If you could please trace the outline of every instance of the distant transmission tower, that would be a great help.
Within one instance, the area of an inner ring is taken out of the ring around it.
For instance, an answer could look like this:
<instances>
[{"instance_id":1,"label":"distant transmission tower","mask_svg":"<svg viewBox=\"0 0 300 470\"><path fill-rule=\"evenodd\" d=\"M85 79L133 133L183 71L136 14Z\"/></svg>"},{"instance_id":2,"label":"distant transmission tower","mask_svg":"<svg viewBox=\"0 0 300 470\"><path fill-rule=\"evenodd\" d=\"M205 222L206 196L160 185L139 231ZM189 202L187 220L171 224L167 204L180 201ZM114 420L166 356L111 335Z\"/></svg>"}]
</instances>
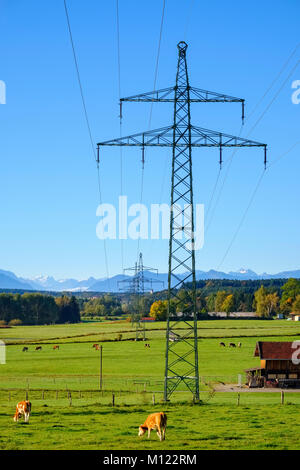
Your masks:
<instances>
[{"instance_id":1,"label":"distant transmission tower","mask_svg":"<svg viewBox=\"0 0 300 470\"><path fill-rule=\"evenodd\" d=\"M158 273L157 269L147 267L143 265L143 257L141 252L139 255L139 261L135 263L135 267L125 268L123 272L130 271L135 273L131 279L126 279L119 281L119 285L121 284L125 286L120 289L125 290L129 293L133 294L135 300L135 304L133 308L132 322L135 327L136 331L136 341L141 340L145 340L145 323L141 320L145 313L143 308L142 301L145 292L151 290L154 283L162 283L164 282L156 279L150 278L145 277L145 271L152 271Z\"/></svg>"},{"instance_id":2,"label":"distant transmission tower","mask_svg":"<svg viewBox=\"0 0 300 470\"><path fill-rule=\"evenodd\" d=\"M120 108L124 101L141 102L166 102L174 104L173 125L132 135L104 142L98 143L98 163L100 146L138 146L142 148L142 160L144 164L144 148L149 146L166 147L172 147L171 203L170 222L168 290L168 315L166 337L165 373L164 390L164 400L168 400L173 392L182 385L192 392L195 400L199 400L199 380L197 334L196 289L195 268L194 223L192 172L192 147L218 147L220 152L219 162L222 166L222 147L264 147L264 160L266 166L266 144L245 139L220 132L197 127L191 124L191 103L238 102L242 104L242 120L244 120L244 99L238 98L193 87L189 85L186 57L187 43L181 41L178 45L178 60L176 80L175 86L141 94L121 99ZM184 287L187 282L192 286L186 294L184 305L178 291Z\"/></svg>"}]
</instances>

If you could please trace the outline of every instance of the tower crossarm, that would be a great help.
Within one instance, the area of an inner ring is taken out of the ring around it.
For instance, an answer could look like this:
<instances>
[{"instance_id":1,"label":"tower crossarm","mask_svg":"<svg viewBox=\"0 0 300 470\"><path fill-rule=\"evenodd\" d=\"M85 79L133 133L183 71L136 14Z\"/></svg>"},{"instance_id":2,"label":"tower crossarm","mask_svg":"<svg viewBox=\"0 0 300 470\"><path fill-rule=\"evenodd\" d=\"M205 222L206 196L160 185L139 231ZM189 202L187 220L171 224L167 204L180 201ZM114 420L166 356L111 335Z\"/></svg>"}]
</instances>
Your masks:
<instances>
[{"instance_id":1,"label":"tower crossarm","mask_svg":"<svg viewBox=\"0 0 300 470\"><path fill-rule=\"evenodd\" d=\"M122 98L120 100L120 115L122 118L122 106L123 102L161 102L174 103L175 101L178 103L184 103L188 101L191 103L209 102L210 103L232 103L237 102L242 104L242 122L244 122L245 112L245 99L236 97L224 93L220 93L189 86L185 87L182 87L182 94L180 89L180 85L172 87L165 88ZM188 87L189 93L187 96L186 92Z\"/></svg>"},{"instance_id":2,"label":"tower crossarm","mask_svg":"<svg viewBox=\"0 0 300 470\"><path fill-rule=\"evenodd\" d=\"M175 100L178 102L186 102L188 98L184 94L180 94L175 98L176 87L163 88L165 89L156 90L122 98L119 100L122 102L174 102ZM246 101L244 99L225 94L202 89L189 86L189 94L190 92L189 101L192 102L238 102L243 103ZM180 91L180 85L176 88Z\"/></svg>"},{"instance_id":3,"label":"tower crossarm","mask_svg":"<svg viewBox=\"0 0 300 470\"><path fill-rule=\"evenodd\" d=\"M166 88L143 93L132 96L126 97L120 99L120 102L155 102L173 102L174 100L174 95L175 87L168 87L170 88Z\"/></svg>"},{"instance_id":4,"label":"tower crossarm","mask_svg":"<svg viewBox=\"0 0 300 470\"><path fill-rule=\"evenodd\" d=\"M266 165L266 152L267 144L224 133L195 126L190 126L190 143L191 147L219 147L221 152L222 147L264 147L264 161ZM174 126L170 126L131 135L107 141L98 143L98 163L99 161L99 148L103 146L127 146L142 147L142 148L150 146L167 147L174 147ZM187 143L185 141L184 137L188 132L186 125L177 125L175 129L175 143L176 147L186 147ZM220 154L220 163L222 163L222 157ZM186 139L188 139L188 135L186 135Z\"/></svg>"}]
</instances>

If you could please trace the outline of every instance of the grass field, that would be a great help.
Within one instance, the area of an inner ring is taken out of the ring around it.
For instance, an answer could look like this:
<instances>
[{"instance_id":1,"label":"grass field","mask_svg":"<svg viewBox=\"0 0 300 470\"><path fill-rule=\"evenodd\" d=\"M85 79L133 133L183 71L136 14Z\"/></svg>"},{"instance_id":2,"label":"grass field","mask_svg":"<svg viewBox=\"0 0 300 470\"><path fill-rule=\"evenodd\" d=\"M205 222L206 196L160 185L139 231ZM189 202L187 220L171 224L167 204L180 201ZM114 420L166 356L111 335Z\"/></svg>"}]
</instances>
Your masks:
<instances>
[{"instance_id":1,"label":"grass field","mask_svg":"<svg viewBox=\"0 0 300 470\"><path fill-rule=\"evenodd\" d=\"M62 325L25 327L23 326L0 330L0 338L6 342L6 364L0 366L0 449L85 449L300 449L300 393L286 393L285 404L281 406L279 392L273 393L242 392L237 406L237 393L216 393L213 397L208 390L217 382L237 383L237 377L245 369L259 364L259 359L252 357L257 340L292 341L300 336L300 326L297 322L248 320L199 321L199 365L201 380L201 403L194 406L188 393L177 392L167 405L162 403L165 339L165 324L160 322L147 325L147 336L152 348L144 348L143 342L132 341L134 334L130 324L117 322L82 323L75 325ZM161 443L153 432L150 440L137 438L137 429L151 411L165 410L168 416L167 439ZM14 423L12 419L16 402L25 398L26 389L33 406L32 417L29 425ZM99 352L91 347L96 342L103 344L103 391L99 393ZM219 343L222 339L225 343L241 341L242 348L220 348ZM120 331L123 336L121 341L114 341ZM42 351L35 351L36 344L42 346ZM25 343L28 347L28 352L21 352ZM53 344L59 344L60 350L53 350ZM111 406L114 393L115 407Z\"/></svg>"}]
</instances>

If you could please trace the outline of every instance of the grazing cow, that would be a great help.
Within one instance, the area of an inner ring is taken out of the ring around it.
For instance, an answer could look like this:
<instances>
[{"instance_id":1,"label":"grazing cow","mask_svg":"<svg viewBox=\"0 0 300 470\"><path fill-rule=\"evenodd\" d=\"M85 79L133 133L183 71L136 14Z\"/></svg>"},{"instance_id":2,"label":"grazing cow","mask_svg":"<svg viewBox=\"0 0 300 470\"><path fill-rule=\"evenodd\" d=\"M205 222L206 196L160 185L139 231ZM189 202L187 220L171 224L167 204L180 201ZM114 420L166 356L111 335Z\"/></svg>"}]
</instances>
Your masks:
<instances>
[{"instance_id":1,"label":"grazing cow","mask_svg":"<svg viewBox=\"0 0 300 470\"><path fill-rule=\"evenodd\" d=\"M95 346L95 350L100 350L100 347L97 343Z\"/></svg>"},{"instance_id":2,"label":"grazing cow","mask_svg":"<svg viewBox=\"0 0 300 470\"><path fill-rule=\"evenodd\" d=\"M154 413L149 415L144 423L145 424L140 425L139 428L138 436L143 436L148 429L148 438L150 438L151 429L152 430L156 430L160 441L165 440L165 433L167 421L167 417L165 413L161 412L157 412L159 413Z\"/></svg>"},{"instance_id":3,"label":"grazing cow","mask_svg":"<svg viewBox=\"0 0 300 470\"><path fill-rule=\"evenodd\" d=\"M99 345L97 344L93 344L93 346L91 347L95 348Z\"/></svg>"},{"instance_id":4,"label":"grazing cow","mask_svg":"<svg viewBox=\"0 0 300 470\"><path fill-rule=\"evenodd\" d=\"M242 345L242 343L240 341L238 344L239 349Z\"/></svg>"},{"instance_id":5,"label":"grazing cow","mask_svg":"<svg viewBox=\"0 0 300 470\"><path fill-rule=\"evenodd\" d=\"M224 342L220 342L220 346L225 347L225 343Z\"/></svg>"},{"instance_id":6,"label":"grazing cow","mask_svg":"<svg viewBox=\"0 0 300 470\"><path fill-rule=\"evenodd\" d=\"M23 352L28 351L28 347L23 347L23 351L22 349Z\"/></svg>"},{"instance_id":7,"label":"grazing cow","mask_svg":"<svg viewBox=\"0 0 300 470\"><path fill-rule=\"evenodd\" d=\"M18 422L20 417L23 415L24 415L25 421L25 423L29 423L29 419L31 411L31 405L30 401L26 400L27 401L22 401L17 404L16 408L16 412L14 416L14 421L17 422Z\"/></svg>"},{"instance_id":8,"label":"grazing cow","mask_svg":"<svg viewBox=\"0 0 300 470\"><path fill-rule=\"evenodd\" d=\"M235 343L229 343L229 347L234 347L235 348L236 347Z\"/></svg>"},{"instance_id":9,"label":"grazing cow","mask_svg":"<svg viewBox=\"0 0 300 470\"><path fill-rule=\"evenodd\" d=\"M53 350L59 349L59 345L55 345L54 347L53 345Z\"/></svg>"},{"instance_id":10,"label":"grazing cow","mask_svg":"<svg viewBox=\"0 0 300 470\"><path fill-rule=\"evenodd\" d=\"M42 350L42 347L40 346L38 346L34 349L37 350Z\"/></svg>"}]
</instances>

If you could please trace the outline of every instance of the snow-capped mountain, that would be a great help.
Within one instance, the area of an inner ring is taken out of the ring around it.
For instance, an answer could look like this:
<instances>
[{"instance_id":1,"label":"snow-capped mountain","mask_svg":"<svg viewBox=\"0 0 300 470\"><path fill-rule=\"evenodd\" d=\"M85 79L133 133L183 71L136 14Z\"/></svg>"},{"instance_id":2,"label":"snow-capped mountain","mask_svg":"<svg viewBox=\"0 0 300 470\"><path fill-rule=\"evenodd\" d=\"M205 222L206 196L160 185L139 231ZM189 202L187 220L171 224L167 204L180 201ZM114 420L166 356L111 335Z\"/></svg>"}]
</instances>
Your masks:
<instances>
[{"instance_id":1,"label":"snow-capped mountain","mask_svg":"<svg viewBox=\"0 0 300 470\"><path fill-rule=\"evenodd\" d=\"M119 292L122 286L120 281L131 278L121 274L113 276L109 279L103 278L98 279L91 277L86 280L77 280L72 278L56 280L53 276L38 276L31 279L27 279L17 276L11 271L0 270L0 289L14 289L63 292L61 291L78 292L82 291L97 292ZM292 278L300 278L300 270L286 271L280 272L276 274L267 274L269 273L258 274L249 269L242 268L237 271L231 271L227 273L214 270L204 271L196 271L196 280L218 279L245 280L273 279L278 278L285 279ZM168 273L161 273L156 276L151 273L145 272L145 277L159 282L154 282L147 286L155 291L167 289ZM185 278L184 272L180 277Z\"/></svg>"}]
</instances>

